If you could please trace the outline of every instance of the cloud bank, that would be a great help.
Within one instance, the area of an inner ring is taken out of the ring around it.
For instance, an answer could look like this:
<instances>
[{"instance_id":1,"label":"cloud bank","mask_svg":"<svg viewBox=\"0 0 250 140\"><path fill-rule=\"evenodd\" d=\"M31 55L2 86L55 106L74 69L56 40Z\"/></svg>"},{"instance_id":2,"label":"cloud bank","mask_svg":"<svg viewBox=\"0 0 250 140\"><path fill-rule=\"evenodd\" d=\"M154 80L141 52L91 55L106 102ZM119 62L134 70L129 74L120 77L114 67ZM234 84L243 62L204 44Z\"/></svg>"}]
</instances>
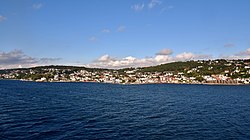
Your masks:
<instances>
[{"instance_id":1,"label":"cloud bank","mask_svg":"<svg viewBox=\"0 0 250 140\"><path fill-rule=\"evenodd\" d=\"M107 54L104 55L100 57L91 63L85 65L83 65L87 67L98 68L110 68L115 69L133 67L141 67L152 66L167 63L179 61L199 60L204 59L213 59L213 55L203 54L197 54L190 52L185 52L174 55L173 56L173 51L170 49L166 48L159 51L159 52L155 53L155 55L150 57L138 58L131 56L129 56L122 58L113 57ZM0 69L4 69L22 67L32 67L42 65L47 65L54 64L62 59L58 58L37 58L29 56L25 54L20 50L12 50L14 51L6 52L1 52L0 50ZM242 51L229 56L222 56L222 55L218 58L227 59L250 59L250 48L248 48L244 51Z\"/></svg>"},{"instance_id":2,"label":"cloud bank","mask_svg":"<svg viewBox=\"0 0 250 140\"><path fill-rule=\"evenodd\" d=\"M198 54L194 54L190 52L185 52L178 54L175 56L172 55L173 51L170 49L163 49L155 54L155 56L151 57L140 58L136 58L132 56L130 56L123 58L118 58L112 57L107 54L104 55L99 58L92 63L85 66L91 67L104 68L115 68L113 69L132 67L141 67L157 65L165 63L173 62L178 61L184 61L200 59L209 59L213 57L210 55Z\"/></svg>"},{"instance_id":3,"label":"cloud bank","mask_svg":"<svg viewBox=\"0 0 250 140\"><path fill-rule=\"evenodd\" d=\"M37 58L31 57L25 54L20 50L12 50L14 51L6 52L0 52L0 69L15 68L22 66L23 67L30 67L39 65L43 64L47 64L61 60L60 58Z\"/></svg>"}]
</instances>

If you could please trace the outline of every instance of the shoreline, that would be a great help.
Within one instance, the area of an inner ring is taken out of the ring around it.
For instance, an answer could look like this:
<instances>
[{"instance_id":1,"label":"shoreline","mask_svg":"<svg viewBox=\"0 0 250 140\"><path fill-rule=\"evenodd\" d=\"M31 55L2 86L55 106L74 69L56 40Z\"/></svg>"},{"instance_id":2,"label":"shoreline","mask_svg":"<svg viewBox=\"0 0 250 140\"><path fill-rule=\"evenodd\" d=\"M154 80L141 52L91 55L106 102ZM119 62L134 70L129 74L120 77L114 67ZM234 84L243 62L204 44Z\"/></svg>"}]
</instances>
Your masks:
<instances>
[{"instance_id":1,"label":"shoreline","mask_svg":"<svg viewBox=\"0 0 250 140\"><path fill-rule=\"evenodd\" d=\"M122 85L146 85L163 84L168 84L185 85L203 85L220 86L245 86L243 85L247 86L250 85L250 84L236 83L238 84L234 83L236 84L230 83L116 83L104 82L88 81L37 81L21 79L0 79L1 80L11 80L27 82L44 83L96 83L105 84Z\"/></svg>"}]
</instances>

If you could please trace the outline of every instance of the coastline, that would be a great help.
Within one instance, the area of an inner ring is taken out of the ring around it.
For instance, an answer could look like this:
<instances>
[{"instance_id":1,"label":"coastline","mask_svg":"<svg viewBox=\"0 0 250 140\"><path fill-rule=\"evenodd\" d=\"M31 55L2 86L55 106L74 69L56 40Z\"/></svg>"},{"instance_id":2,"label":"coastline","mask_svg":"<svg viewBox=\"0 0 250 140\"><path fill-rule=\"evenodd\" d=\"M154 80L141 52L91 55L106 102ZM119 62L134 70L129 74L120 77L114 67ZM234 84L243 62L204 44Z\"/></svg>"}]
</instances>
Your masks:
<instances>
[{"instance_id":1,"label":"coastline","mask_svg":"<svg viewBox=\"0 0 250 140\"><path fill-rule=\"evenodd\" d=\"M38 81L22 79L0 79L1 80L7 80L20 81L27 82L44 83L96 83L105 84L122 85L146 85L163 84L168 84L185 85L203 85L220 86L246 86L250 85L250 84L239 83L235 84L237 83L201 83L203 82L199 83L173 83L175 82L171 83L118 83L104 82L88 81Z\"/></svg>"}]
</instances>

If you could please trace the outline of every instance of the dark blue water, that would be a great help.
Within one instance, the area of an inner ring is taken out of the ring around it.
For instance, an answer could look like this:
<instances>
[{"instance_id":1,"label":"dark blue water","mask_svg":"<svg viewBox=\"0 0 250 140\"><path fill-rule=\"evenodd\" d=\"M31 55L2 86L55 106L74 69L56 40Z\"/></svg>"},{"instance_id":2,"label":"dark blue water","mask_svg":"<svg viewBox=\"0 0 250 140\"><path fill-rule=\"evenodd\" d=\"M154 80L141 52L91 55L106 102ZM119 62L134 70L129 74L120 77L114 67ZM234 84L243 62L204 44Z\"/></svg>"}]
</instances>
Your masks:
<instances>
[{"instance_id":1,"label":"dark blue water","mask_svg":"<svg viewBox=\"0 0 250 140\"><path fill-rule=\"evenodd\" d=\"M179 85L169 84L147 85L120 85L89 83L41 83L0 80L0 139L105 139L205 139L250 139L250 86L219 86L197 85Z\"/></svg>"}]
</instances>

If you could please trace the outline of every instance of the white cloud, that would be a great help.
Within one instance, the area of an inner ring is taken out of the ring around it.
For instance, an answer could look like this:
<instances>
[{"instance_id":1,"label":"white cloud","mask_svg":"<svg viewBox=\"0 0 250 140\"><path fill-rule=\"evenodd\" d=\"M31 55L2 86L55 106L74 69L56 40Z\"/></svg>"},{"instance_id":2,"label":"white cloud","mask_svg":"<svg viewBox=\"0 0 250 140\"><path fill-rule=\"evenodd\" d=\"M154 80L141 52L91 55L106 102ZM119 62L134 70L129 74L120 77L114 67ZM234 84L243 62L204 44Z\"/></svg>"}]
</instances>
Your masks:
<instances>
[{"instance_id":1,"label":"white cloud","mask_svg":"<svg viewBox=\"0 0 250 140\"><path fill-rule=\"evenodd\" d=\"M43 6L43 4L41 3L36 3L38 4L34 4L33 3L32 8L37 10L42 8Z\"/></svg>"},{"instance_id":2,"label":"white cloud","mask_svg":"<svg viewBox=\"0 0 250 140\"><path fill-rule=\"evenodd\" d=\"M136 4L131 6L131 10L132 9L135 11L142 11L144 8L144 3L142 4Z\"/></svg>"},{"instance_id":3,"label":"white cloud","mask_svg":"<svg viewBox=\"0 0 250 140\"><path fill-rule=\"evenodd\" d=\"M163 49L163 50L157 53L156 54L154 57L138 58L137 58L130 56L123 58L117 58L111 57L108 55L107 54L102 56L98 59L92 63L87 65L89 67L108 68L113 68L117 69L118 68L137 67L141 67L157 65L171 62L178 61L185 61L197 59L207 59L213 57L209 55L194 54L189 52L190 53L185 52L177 55L176 56L172 56L172 50L168 49Z\"/></svg>"},{"instance_id":4,"label":"white cloud","mask_svg":"<svg viewBox=\"0 0 250 140\"><path fill-rule=\"evenodd\" d=\"M5 16L0 15L0 22L1 22L7 19Z\"/></svg>"},{"instance_id":5,"label":"white cloud","mask_svg":"<svg viewBox=\"0 0 250 140\"><path fill-rule=\"evenodd\" d=\"M177 55L176 54L176 59L179 60L185 60L183 61L194 59L195 57L195 55L194 54L189 52L190 53L185 52Z\"/></svg>"},{"instance_id":6,"label":"white cloud","mask_svg":"<svg viewBox=\"0 0 250 140\"><path fill-rule=\"evenodd\" d=\"M170 49L164 49L159 52L155 54L157 55L170 55L174 52Z\"/></svg>"},{"instance_id":7,"label":"white cloud","mask_svg":"<svg viewBox=\"0 0 250 140\"><path fill-rule=\"evenodd\" d=\"M126 28L126 27L122 25L123 26L119 26L117 29L117 32L124 32Z\"/></svg>"},{"instance_id":8,"label":"white cloud","mask_svg":"<svg viewBox=\"0 0 250 140\"><path fill-rule=\"evenodd\" d=\"M23 66L28 67L37 65L42 64L48 64L52 62L58 61L61 59L59 58L37 58L31 57L25 54L20 50L12 50L14 51L6 52L0 52L0 69L9 68L16 68L20 66Z\"/></svg>"},{"instance_id":9,"label":"white cloud","mask_svg":"<svg viewBox=\"0 0 250 140\"><path fill-rule=\"evenodd\" d=\"M106 54L106 55L101 56L98 60L98 62L104 62L113 61L114 59L110 57L110 56Z\"/></svg>"},{"instance_id":10,"label":"white cloud","mask_svg":"<svg viewBox=\"0 0 250 140\"><path fill-rule=\"evenodd\" d=\"M148 3L148 8L151 9L158 5L160 5L162 2L158 0L151 0L149 4Z\"/></svg>"},{"instance_id":11,"label":"white cloud","mask_svg":"<svg viewBox=\"0 0 250 140\"><path fill-rule=\"evenodd\" d=\"M170 61L172 58L171 56L163 55L157 55L154 57L154 61L159 62L159 65L161 63Z\"/></svg>"},{"instance_id":12,"label":"white cloud","mask_svg":"<svg viewBox=\"0 0 250 140\"><path fill-rule=\"evenodd\" d=\"M112 30L106 28L101 31L104 33L110 33L111 31Z\"/></svg>"},{"instance_id":13,"label":"white cloud","mask_svg":"<svg viewBox=\"0 0 250 140\"><path fill-rule=\"evenodd\" d=\"M124 59L130 61L135 61L137 59L135 57L129 56Z\"/></svg>"},{"instance_id":14,"label":"white cloud","mask_svg":"<svg viewBox=\"0 0 250 140\"><path fill-rule=\"evenodd\" d=\"M94 36L93 36L88 39L88 40L92 42L98 41L96 40L98 39Z\"/></svg>"}]
</instances>

